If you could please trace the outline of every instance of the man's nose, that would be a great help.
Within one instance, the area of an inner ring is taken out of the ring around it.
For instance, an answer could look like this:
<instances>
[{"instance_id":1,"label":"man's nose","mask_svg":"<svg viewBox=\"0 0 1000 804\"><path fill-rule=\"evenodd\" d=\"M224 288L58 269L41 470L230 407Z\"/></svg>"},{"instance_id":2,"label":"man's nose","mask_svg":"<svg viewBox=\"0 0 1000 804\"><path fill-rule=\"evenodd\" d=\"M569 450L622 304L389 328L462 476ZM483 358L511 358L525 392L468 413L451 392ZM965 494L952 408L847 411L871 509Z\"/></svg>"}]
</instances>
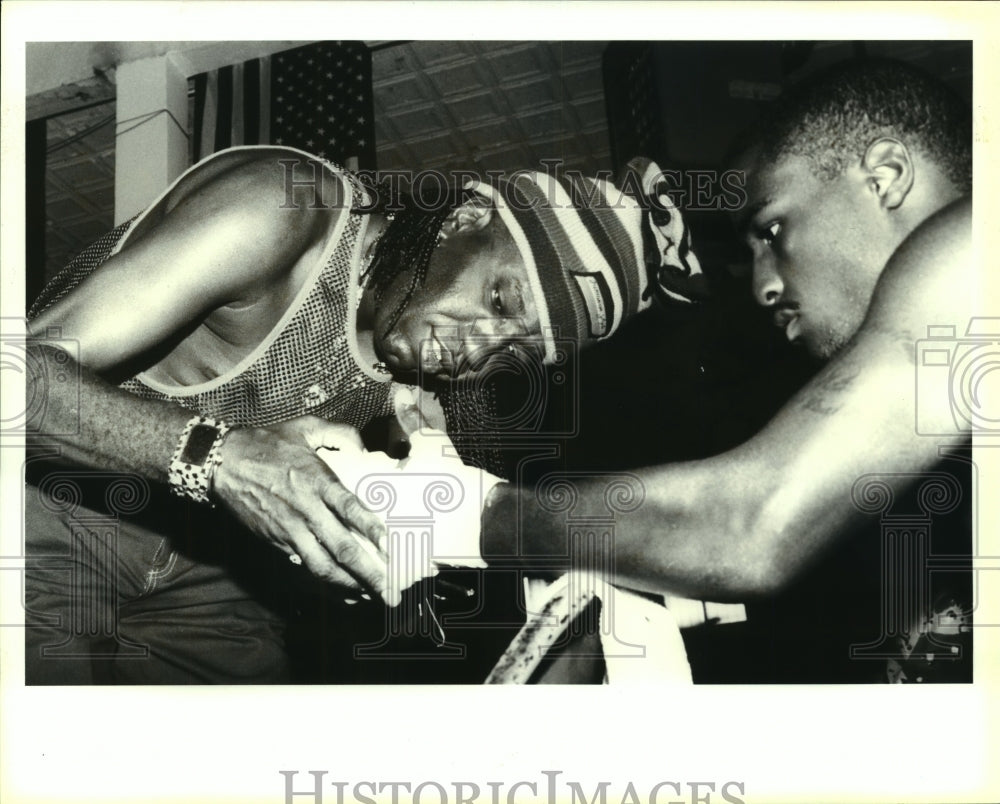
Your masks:
<instances>
[{"instance_id":1,"label":"man's nose","mask_svg":"<svg viewBox=\"0 0 1000 804\"><path fill-rule=\"evenodd\" d=\"M752 277L752 292L757 303L766 307L772 306L780 300L783 290L783 283L773 264L773 259L768 255L755 255L753 262Z\"/></svg>"}]
</instances>

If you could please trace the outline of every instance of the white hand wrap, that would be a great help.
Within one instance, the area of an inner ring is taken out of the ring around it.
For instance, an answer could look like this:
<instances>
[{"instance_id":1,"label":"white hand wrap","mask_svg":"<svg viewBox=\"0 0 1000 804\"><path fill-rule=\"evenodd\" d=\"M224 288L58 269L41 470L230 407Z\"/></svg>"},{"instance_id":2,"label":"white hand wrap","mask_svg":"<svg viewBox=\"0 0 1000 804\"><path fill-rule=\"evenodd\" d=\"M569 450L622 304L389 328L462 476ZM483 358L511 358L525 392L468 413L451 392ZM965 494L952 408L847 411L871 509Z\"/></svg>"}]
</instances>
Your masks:
<instances>
[{"instance_id":1,"label":"white hand wrap","mask_svg":"<svg viewBox=\"0 0 1000 804\"><path fill-rule=\"evenodd\" d=\"M465 465L458 456L448 436L440 431L427 428L410 436L411 449L409 457L397 464L382 452L365 452L348 445L336 450L320 449L317 454L333 471L347 490L355 494L366 507L384 517L389 535L388 543L379 546L390 556L387 568L390 586L402 591L420 579L437 574L439 565L481 568L486 566L480 552L481 515L489 494L503 480L481 469Z\"/></svg>"},{"instance_id":2,"label":"white hand wrap","mask_svg":"<svg viewBox=\"0 0 1000 804\"><path fill-rule=\"evenodd\" d=\"M481 516L490 493L497 485L506 481L482 469L464 464L457 454L448 436L442 431L426 428L410 436L411 449L409 457L400 463L400 474L407 480L399 482L399 492L406 495L406 504L417 508L418 500L429 513L433 524L431 558L435 564L481 568L486 566L480 551Z\"/></svg>"}]
</instances>

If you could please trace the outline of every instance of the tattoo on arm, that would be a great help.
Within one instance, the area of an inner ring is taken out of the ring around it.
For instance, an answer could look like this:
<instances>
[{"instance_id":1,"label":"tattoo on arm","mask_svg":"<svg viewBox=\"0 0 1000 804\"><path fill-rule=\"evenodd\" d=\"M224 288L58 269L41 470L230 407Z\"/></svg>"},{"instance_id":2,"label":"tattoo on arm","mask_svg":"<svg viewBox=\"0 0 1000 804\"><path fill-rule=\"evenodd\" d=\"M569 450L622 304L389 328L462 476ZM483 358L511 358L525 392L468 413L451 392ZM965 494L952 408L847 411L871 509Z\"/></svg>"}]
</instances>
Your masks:
<instances>
[{"instance_id":1,"label":"tattoo on arm","mask_svg":"<svg viewBox=\"0 0 1000 804\"><path fill-rule=\"evenodd\" d=\"M885 337L898 344L903 351L910 365L915 365L915 361L916 343L917 339L909 329L895 329L884 326L872 326L871 331Z\"/></svg>"},{"instance_id":2,"label":"tattoo on arm","mask_svg":"<svg viewBox=\"0 0 1000 804\"><path fill-rule=\"evenodd\" d=\"M801 408L826 416L836 414L842 406L836 399L836 395L848 390L860 373L857 369L837 369L825 376L812 388L808 391L801 402Z\"/></svg>"}]
</instances>

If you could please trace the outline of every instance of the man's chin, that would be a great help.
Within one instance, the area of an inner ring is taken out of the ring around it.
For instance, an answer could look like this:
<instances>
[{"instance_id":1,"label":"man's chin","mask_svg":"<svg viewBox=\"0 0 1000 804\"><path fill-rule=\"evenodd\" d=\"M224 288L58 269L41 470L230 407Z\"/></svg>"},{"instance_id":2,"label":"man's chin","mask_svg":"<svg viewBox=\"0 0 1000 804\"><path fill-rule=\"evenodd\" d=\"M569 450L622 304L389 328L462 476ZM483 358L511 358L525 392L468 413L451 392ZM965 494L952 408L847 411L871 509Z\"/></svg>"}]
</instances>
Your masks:
<instances>
[{"instance_id":1,"label":"man's chin","mask_svg":"<svg viewBox=\"0 0 1000 804\"><path fill-rule=\"evenodd\" d=\"M805 352L811 358L819 362L825 362L831 359L844 349L848 339L827 334L821 337L813 336L804 336L794 340L793 345Z\"/></svg>"}]
</instances>

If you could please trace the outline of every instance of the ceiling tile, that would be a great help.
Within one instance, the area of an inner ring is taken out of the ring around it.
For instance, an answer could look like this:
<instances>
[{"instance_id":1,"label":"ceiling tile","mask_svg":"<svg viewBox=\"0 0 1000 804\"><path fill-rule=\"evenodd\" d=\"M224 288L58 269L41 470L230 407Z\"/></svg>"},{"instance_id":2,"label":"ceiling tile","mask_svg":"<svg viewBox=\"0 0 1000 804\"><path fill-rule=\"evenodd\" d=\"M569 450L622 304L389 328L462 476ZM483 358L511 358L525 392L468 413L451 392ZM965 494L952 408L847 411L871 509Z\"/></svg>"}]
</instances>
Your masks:
<instances>
[{"instance_id":1,"label":"ceiling tile","mask_svg":"<svg viewBox=\"0 0 1000 804\"><path fill-rule=\"evenodd\" d=\"M448 102L448 108L458 123L462 126L488 118L496 118L499 114L496 105L496 98L490 94L480 94Z\"/></svg>"},{"instance_id":2,"label":"ceiling tile","mask_svg":"<svg viewBox=\"0 0 1000 804\"><path fill-rule=\"evenodd\" d=\"M558 136L558 157L596 169L609 161L603 106L602 42L541 43L537 42L467 42L448 48L441 43L417 41L391 47L376 56L374 77L376 108L386 113L377 128L379 168L398 168L408 154L418 162L405 167L451 167L511 170L538 166L539 160L551 156L540 143L552 143ZM435 131L407 127L395 112L403 95L408 104L437 107L442 127L439 133L450 132L449 146L421 147L420 140L434 137ZM427 65L420 75L402 76L399 65ZM401 81L408 81L405 90L389 90Z\"/></svg>"},{"instance_id":3,"label":"ceiling tile","mask_svg":"<svg viewBox=\"0 0 1000 804\"><path fill-rule=\"evenodd\" d=\"M530 47L497 52L488 56L489 62L495 71L501 84L528 76L537 74L542 70L539 60L538 47Z\"/></svg>"},{"instance_id":4,"label":"ceiling tile","mask_svg":"<svg viewBox=\"0 0 1000 804\"><path fill-rule=\"evenodd\" d=\"M394 125L407 141L411 141L416 136L436 134L444 131L446 127L440 110L436 107L429 107L387 115Z\"/></svg>"},{"instance_id":5,"label":"ceiling tile","mask_svg":"<svg viewBox=\"0 0 1000 804\"><path fill-rule=\"evenodd\" d=\"M469 60L469 55L466 43L459 41L423 41L419 43L419 49L416 53L418 61L425 66L431 66L461 60Z\"/></svg>"},{"instance_id":6,"label":"ceiling tile","mask_svg":"<svg viewBox=\"0 0 1000 804\"><path fill-rule=\"evenodd\" d=\"M425 74L427 78L440 95L445 96L466 93L480 90L483 85L483 80L472 61L460 65L432 71L428 70Z\"/></svg>"},{"instance_id":7,"label":"ceiling tile","mask_svg":"<svg viewBox=\"0 0 1000 804\"><path fill-rule=\"evenodd\" d=\"M558 81L546 80L535 80L522 84L509 87L504 91L514 109L521 111L529 107L555 103L562 100L563 91Z\"/></svg>"},{"instance_id":8,"label":"ceiling tile","mask_svg":"<svg viewBox=\"0 0 1000 804\"><path fill-rule=\"evenodd\" d=\"M407 76L396 80L379 82L375 94L377 104L386 111L392 111L395 107L411 103L420 103L426 101L426 93L421 83L414 76Z\"/></svg>"}]
</instances>

